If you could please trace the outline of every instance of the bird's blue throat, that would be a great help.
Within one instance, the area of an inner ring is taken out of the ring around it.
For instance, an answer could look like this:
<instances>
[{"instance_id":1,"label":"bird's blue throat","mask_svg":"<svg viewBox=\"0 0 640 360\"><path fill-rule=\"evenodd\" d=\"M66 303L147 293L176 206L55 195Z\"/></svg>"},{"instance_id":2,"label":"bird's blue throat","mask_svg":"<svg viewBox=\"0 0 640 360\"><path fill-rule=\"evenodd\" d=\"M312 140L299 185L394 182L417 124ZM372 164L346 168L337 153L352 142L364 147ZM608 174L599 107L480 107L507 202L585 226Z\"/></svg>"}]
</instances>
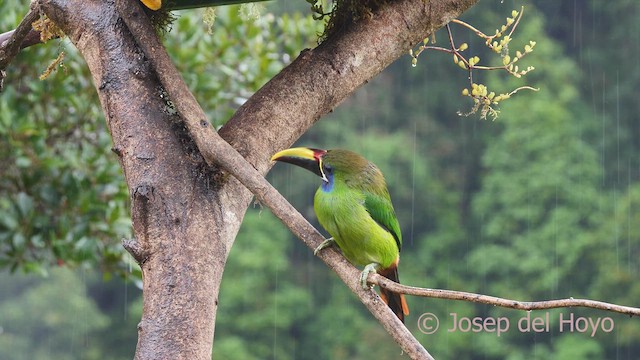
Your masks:
<instances>
[{"instance_id":1,"label":"bird's blue throat","mask_svg":"<svg viewBox=\"0 0 640 360\"><path fill-rule=\"evenodd\" d=\"M328 181L325 182L323 179L321 186L321 187L324 192L331 192L333 188L334 184L334 174L332 173L328 174L325 174L325 177L326 175Z\"/></svg>"}]
</instances>

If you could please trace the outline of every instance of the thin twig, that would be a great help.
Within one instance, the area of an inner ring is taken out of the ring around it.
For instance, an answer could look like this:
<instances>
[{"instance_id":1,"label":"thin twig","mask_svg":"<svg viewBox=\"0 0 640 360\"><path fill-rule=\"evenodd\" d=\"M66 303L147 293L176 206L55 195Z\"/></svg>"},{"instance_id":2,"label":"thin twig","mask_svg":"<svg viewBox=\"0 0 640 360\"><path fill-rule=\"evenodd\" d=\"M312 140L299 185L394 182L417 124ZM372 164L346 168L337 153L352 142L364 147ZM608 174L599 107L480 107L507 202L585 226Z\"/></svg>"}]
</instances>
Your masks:
<instances>
[{"instance_id":1,"label":"thin twig","mask_svg":"<svg viewBox=\"0 0 640 360\"><path fill-rule=\"evenodd\" d=\"M415 53L411 48L412 66L416 65L418 56L426 49L453 54L453 59L456 64L468 72L469 88L463 90L462 94L471 98L474 104L471 110L467 113L457 113L460 115L467 116L476 112L481 109L481 118L485 119L487 114L495 119L499 112L492 108L492 104L497 104L501 101L510 97L519 91L525 89L537 91L539 90L529 86L523 86L516 89L507 94L500 94L496 96L495 92L489 92L484 84L475 84L473 80L473 70L503 70L517 78L521 77L534 69L531 65L520 72L515 63L532 51L536 43L532 41L525 46L524 53L517 51L513 60L509 55L508 47L514 32L523 16L524 8L522 6L520 12L513 11L506 24L501 26L494 35L489 36L466 22L455 19L450 22L458 24L472 31L478 36L485 40L485 45L493 51L501 54L503 66L488 66L478 65L480 59L476 57L467 58L460 53L467 48L466 42L458 47L455 44L450 25L445 25L447 31L450 48L446 48L438 46L427 46L426 38ZM504 36L499 43L493 40ZM510 28L508 35L503 34Z\"/></svg>"},{"instance_id":2,"label":"thin twig","mask_svg":"<svg viewBox=\"0 0 640 360\"><path fill-rule=\"evenodd\" d=\"M40 32L32 28L23 39L20 45L20 50L28 47L33 45L42 43L41 36ZM0 34L0 44L6 43L15 33L16 29L14 29L7 32Z\"/></svg>"},{"instance_id":3,"label":"thin twig","mask_svg":"<svg viewBox=\"0 0 640 360\"><path fill-rule=\"evenodd\" d=\"M19 52L22 41L32 29L32 23L39 18L38 11L35 10L39 3L35 1L31 3L29 12L27 13L18 26L11 35L4 43L0 44L0 69L4 70L11 61Z\"/></svg>"},{"instance_id":4,"label":"thin twig","mask_svg":"<svg viewBox=\"0 0 640 360\"><path fill-rule=\"evenodd\" d=\"M476 33L476 35L482 38L486 39L486 43L489 44L497 36L495 35L489 36L484 33L466 22L458 19L454 19L450 21L464 27ZM524 10L524 6L522 6L520 11L517 16L508 35L511 37L516 28L520 21L523 15Z\"/></svg>"},{"instance_id":5,"label":"thin twig","mask_svg":"<svg viewBox=\"0 0 640 360\"><path fill-rule=\"evenodd\" d=\"M463 61L468 71L468 79L470 84L474 83L473 82L473 65L470 64L465 57L460 54L454 43L454 41L451 29L449 24L446 24L446 28L451 48L451 50L454 54L456 56L461 60L459 61Z\"/></svg>"},{"instance_id":6,"label":"thin twig","mask_svg":"<svg viewBox=\"0 0 640 360\"><path fill-rule=\"evenodd\" d=\"M453 53L451 49L438 46L434 46L428 45L429 46L424 46L424 49L434 50L449 53Z\"/></svg>"},{"instance_id":7,"label":"thin twig","mask_svg":"<svg viewBox=\"0 0 640 360\"><path fill-rule=\"evenodd\" d=\"M450 21L457 24L458 24L467 28L472 31L476 33L476 35L480 37L485 38L490 37L481 31L469 24L464 21L458 19L454 19Z\"/></svg>"},{"instance_id":8,"label":"thin twig","mask_svg":"<svg viewBox=\"0 0 640 360\"><path fill-rule=\"evenodd\" d=\"M524 6L521 6L521 9L510 31L508 35L511 37L519 23L523 15L524 11Z\"/></svg>"},{"instance_id":9,"label":"thin twig","mask_svg":"<svg viewBox=\"0 0 640 360\"><path fill-rule=\"evenodd\" d=\"M465 301L521 310L537 310L572 307L580 307L597 309L634 316L640 316L640 308L625 306L593 300L585 299L559 299L543 301L520 301L479 294L459 291L413 287L397 283L377 274L370 274L368 279L369 283L374 284L394 292L409 295L434 298Z\"/></svg>"},{"instance_id":10,"label":"thin twig","mask_svg":"<svg viewBox=\"0 0 640 360\"><path fill-rule=\"evenodd\" d=\"M540 88L535 88L531 86L522 86L515 89L508 94L510 96L515 94L519 91L522 90L527 90L536 91L536 92L540 90Z\"/></svg>"},{"instance_id":11,"label":"thin twig","mask_svg":"<svg viewBox=\"0 0 640 360\"><path fill-rule=\"evenodd\" d=\"M39 1L33 1L30 6L29 12L27 13L18 26L10 35L8 39L2 43L0 43L0 91L2 91L4 78L6 74L5 70L9 64L18 53L20 51L22 42L32 29L32 23L38 19L38 11L34 10L39 6Z\"/></svg>"}]
</instances>

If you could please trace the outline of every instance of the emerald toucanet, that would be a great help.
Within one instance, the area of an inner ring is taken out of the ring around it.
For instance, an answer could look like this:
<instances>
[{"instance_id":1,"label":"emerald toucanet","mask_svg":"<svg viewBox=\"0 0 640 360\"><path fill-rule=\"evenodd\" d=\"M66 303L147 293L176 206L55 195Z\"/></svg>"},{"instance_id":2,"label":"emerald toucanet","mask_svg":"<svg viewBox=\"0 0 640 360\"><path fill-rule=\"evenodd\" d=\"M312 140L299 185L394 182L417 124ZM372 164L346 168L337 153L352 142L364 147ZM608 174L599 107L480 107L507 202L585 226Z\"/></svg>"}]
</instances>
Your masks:
<instances>
[{"instance_id":1,"label":"emerald toucanet","mask_svg":"<svg viewBox=\"0 0 640 360\"><path fill-rule=\"evenodd\" d=\"M284 150L275 154L270 160L290 163L309 170L322 178L322 183L314 196L314 209L319 222L332 236L315 249L314 254L324 248L333 244L337 245L348 260L356 266L365 266L360 279L365 288L367 276L371 272L376 272L394 281L399 282L397 269L402 242L401 232L383 175L377 166L363 157L351 151L339 149L325 150L299 147ZM380 289L381 297L402 322L409 311L404 295Z\"/></svg>"}]
</instances>

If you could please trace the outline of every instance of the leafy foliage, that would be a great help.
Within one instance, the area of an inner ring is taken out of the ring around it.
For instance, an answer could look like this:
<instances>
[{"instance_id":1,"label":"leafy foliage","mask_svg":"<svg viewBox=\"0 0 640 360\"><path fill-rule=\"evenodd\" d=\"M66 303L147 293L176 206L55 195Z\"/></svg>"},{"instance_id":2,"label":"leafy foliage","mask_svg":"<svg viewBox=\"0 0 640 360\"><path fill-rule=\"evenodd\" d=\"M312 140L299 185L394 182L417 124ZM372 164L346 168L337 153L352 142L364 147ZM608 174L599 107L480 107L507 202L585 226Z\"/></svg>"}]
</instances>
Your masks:
<instances>
[{"instance_id":1,"label":"leafy foliage","mask_svg":"<svg viewBox=\"0 0 640 360\"><path fill-rule=\"evenodd\" d=\"M248 19L239 12L237 7L222 7L216 9L216 19L210 35L207 31L207 26L194 16L181 16L173 25L172 35L166 37L167 47L175 59L188 59L188 61L179 61L175 63L214 125L218 127L224 124L241 104L255 91L264 84L294 58L301 49L313 45L321 25L298 13L275 16L269 12L256 19Z\"/></svg>"},{"instance_id":2,"label":"leafy foliage","mask_svg":"<svg viewBox=\"0 0 640 360\"><path fill-rule=\"evenodd\" d=\"M62 47L68 47L64 42L57 41L58 46L38 47L16 59L8 80L13 85L7 87L0 98L0 161L4 170L0 182L0 253L0 267L45 273L50 265L60 263L78 264L99 262L107 268L120 267L123 254L118 242L121 238L130 234L130 222L126 207L127 194L115 156L110 156L111 141L103 121L97 98L88 74L74 49L69 47L65 70L59 71L48 81L37 81L38 74ZM18 74L29 81L18 81Z\"/></svg>"},{"instance_id":3,"label":"leafy foliage","mask_svg":"<svg viewBox=\"0 0 640 360\"><path fill-rule=\"evenodd\" d=\"M46 273L48 266L61 263L72 265L98 263L107 271L127 272L129 259L120 245L120 239L132 236L127 201L128 195L117 159L110 151L111 142L89 74L76 50L65 40L56 42L58 46L39 46L20 56L12 66L7 88L0 98L0 163L5 170L0 180L0 224L0 266L32 272ZM240 14L237 7L226 7L219 10L215 34L209 35L197 16L181 16L174 25L174 36L166 36L167 47L175 57L190 60L178 63L186 79L216 124L221 125L249 95L278 72L300 49L313 43L317 26L311 19L296 15L276 17L270 13L256 20L248 20ZM63 49L67 54L64 66L47 81L37 81L38 73ZM21 13L15 10L13 21L18 23ZM25 8L15 2L12 9Z\"/></svg>"}]
</instances>

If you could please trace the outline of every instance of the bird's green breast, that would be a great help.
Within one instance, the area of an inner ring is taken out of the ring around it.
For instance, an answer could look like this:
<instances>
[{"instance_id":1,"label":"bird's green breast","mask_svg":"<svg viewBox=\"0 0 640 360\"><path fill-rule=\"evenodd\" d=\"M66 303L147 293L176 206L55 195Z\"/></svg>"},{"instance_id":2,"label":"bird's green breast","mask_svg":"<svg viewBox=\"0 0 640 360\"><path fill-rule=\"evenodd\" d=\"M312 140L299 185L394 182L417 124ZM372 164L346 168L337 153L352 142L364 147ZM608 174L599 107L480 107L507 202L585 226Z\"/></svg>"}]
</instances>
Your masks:
<instances>
[{"instance_id":1,"label":"bird's green breast","mask_svg":"<svg viewBox=\"0 0 640 360\"><path fill-rule=\"evenodd\" d=\"M365 207L365 195L362 191L348 187L343 182L338 180L333 185L330 192L319 188L315 195L314 202L314 209L320 223L334 239L346 258L355 265L362 266L372 263L379 263L384 269L395 263L399 255L399 247L393 235L373 219Z\"/></svg>"}]
</instances>

